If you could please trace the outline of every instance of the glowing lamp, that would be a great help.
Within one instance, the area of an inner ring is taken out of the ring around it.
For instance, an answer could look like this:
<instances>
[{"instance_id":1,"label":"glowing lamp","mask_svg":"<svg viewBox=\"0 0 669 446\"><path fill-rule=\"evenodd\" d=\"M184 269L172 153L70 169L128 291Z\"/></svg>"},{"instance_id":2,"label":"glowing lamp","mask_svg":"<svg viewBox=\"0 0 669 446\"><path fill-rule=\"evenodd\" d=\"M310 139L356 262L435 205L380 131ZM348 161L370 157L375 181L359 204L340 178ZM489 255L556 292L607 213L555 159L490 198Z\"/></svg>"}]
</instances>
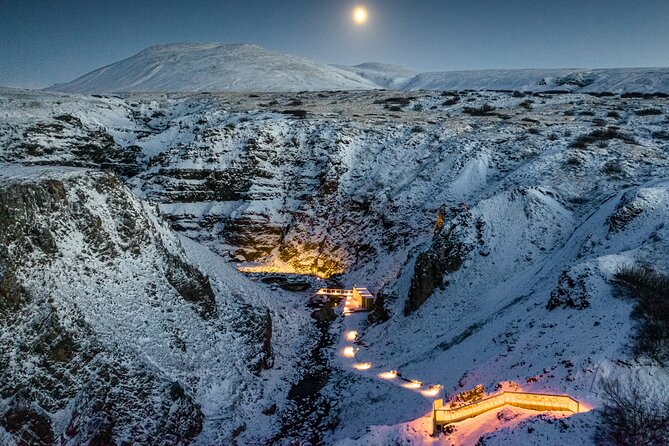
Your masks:
<instances>
[{"instance_id":1,"label":"glowing lamp","mask_svg":"<svg viewBox=\"0 0 669 446\"><path fill-rule=\"evenodd\" d=\"M379 374L378 376L383 379L390 380L395 379L397 376L397 371L393 370L392 371L384 372Z\"/></svg>"},{"instance_id":2,"label":"glowing lamp","mask_svg":"<svg viewBox=\"0 0 669 446\"><path fill-rule=\"evenodd\" d=\"M367 370L371 368L372 364L370 362L367 362L363 363L357 363L352 366L357 370Z\"/></svg>"},{"instance_id":3,"label":"glowing lamp","mask_svg":"<svg viewBox=\"0 0 669 446\"><path fill-rule=\"evenodd\" d=\"M422 382L416 380L412 380L408 382L403 384L402 386L408 389L417 389L421 387L422 386Z\"/></svg>"},{"instance_id":4,"label":"glowing lamp","mask_svg":"<svg viewBox=\"0 0 669 446\"><path fill-rule=\"evenodd\" d=\"M433 385L426 389L421 391L421 394L426 397L433 397L439 394L440 389L441 390L442 386L440 385Z\"/></svg>"}]
</instances>

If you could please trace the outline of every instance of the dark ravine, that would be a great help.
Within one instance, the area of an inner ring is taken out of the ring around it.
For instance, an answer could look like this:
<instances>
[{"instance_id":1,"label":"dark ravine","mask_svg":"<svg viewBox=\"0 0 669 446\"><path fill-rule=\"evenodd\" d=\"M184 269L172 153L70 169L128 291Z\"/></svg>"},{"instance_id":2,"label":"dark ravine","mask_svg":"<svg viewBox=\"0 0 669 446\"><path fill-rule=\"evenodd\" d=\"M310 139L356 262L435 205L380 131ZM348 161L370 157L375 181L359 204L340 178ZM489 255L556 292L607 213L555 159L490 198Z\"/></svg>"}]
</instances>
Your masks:
<instances>
[{"instance_id":1,"label":"dark ravine","mask_svg":"<svg viewBox=\"0 0 669 446\"><path fill-rule=\"evenodd\" d=\"M308 303L313 321L313 325L310 329L312 335L315 339L313 346L300 360L301 377L290 389L288 395L289 406L281 415L282 423L279 433L271 440L269 444L305 444L316 445L323 444L322 439L325 432L332 431L336 426L336 421L329 415L332 402L330 397L322 392L323 388L328 384L334 371L330 363L331 349L335 341L335 335L331 331L332 322L337 318L334 310L340 303L342 299L334 298L328 298L323 301L313 301Z\"/></svg>"}]
</instances>

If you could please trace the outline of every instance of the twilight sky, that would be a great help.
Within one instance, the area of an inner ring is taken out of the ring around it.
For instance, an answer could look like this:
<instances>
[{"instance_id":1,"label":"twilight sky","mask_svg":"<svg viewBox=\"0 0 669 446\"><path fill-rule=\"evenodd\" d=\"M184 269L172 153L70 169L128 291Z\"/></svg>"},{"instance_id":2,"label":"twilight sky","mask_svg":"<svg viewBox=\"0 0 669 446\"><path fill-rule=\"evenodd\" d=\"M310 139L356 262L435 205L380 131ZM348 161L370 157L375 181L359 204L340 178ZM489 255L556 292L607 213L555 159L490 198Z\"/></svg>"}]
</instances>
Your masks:
<instances>
[{"instance_id":1,"label":"twilight sky","mask_svg":"<svg viewBox=\"0 0 669 446\"><path fill-rule=\"evenodd\" d=\"M0 0L0 85L33 88L68 81L95 69L133 55L148 46L161 43L186 42L253 43L269 49L330 63L351 65L367 61L399 64L420 71L437 71L490 68L617 67L669 66L669 0L363 0L359 2L347 0L159 0ZM363 5L369 10L369 20L363 27L353 24L350 13L356 5Z\"/></svg>"}]
</instances>

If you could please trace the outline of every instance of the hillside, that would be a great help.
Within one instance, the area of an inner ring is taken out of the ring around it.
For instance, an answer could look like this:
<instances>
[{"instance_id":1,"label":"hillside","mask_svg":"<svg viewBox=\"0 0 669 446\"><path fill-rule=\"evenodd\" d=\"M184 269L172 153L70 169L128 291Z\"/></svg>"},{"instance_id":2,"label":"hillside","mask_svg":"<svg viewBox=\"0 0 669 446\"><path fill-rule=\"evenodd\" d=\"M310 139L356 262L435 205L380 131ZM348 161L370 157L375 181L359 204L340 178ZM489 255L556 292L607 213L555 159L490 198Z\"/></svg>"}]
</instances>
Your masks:
<instances>
[{"instance_id":1,"label":"hillside","mask_svg":"<svg viewBox=\"0 0 669 446\"><path fill-rule=\"evenodd\" d=\"M159 444L229 442L236 427L259 414L267 386L259 377L288 374L292 365L283 363L284 350L301 323L261 298L257 288L205 249L173 233L113 175L79 168L2 165L0 176L0 366L2 400L0 404L0 444L110 444L128 440L145 445L160 437ZM270 370L275 363L285 371L277 373ZM283 318L295 321L284 329Z\"/></svg>"},{"instance_id":2,"label":"hillside","mask_svg":"<svg viewBox=\"0 0 669 446\"><path fill-rule=\"evenodd\" d=\"M155 401L164 401L168 381L188 382L180 411L155 413L192 414L180 419L185 429L201 418L202 434L193 435L195 445L234 439L240 444L315 442L346 445L449 444L529 445L594 444L592 436L602 419L602 376L633 380L652 404L669 399L667 366L633 350L641 326L633 316L634 299L616 292L615 274L624 265L648 266L660 273L668 273L669 225L669 107L666 98L650 96L484 92L378 91L304 93L131 95L98 97L7 90L0 92L0 159L4 166L2 184L19 198L48 195L50 180L63 183L68 206L39 199L24 207L50 225L17 223L25 249L0 258L21 273L23 287L46 288L56 309L70 318L76 303L88 325L71 327L78 339L90 339L102 351L128 355L127 363L156 377ZM565 393L581 401L588 410L571 416L507 409L458 423L448 435L430 437L433 397L378 376L391 370L437 388L442 398L483 383L489 393L505 385L531 392ZM253 265L265 272L307 274L310 286L364 284L384 299L373 313L345 317L334 311L320 343L316 334L324 325L312 319L308 292L293 292L251 281L233 268ZM212 293L203 302L183 300L166 275L173 256L192 277L209 277ZM24 387L40 381L43 369L31 367L37 360L56 361L39 351L27 357L15 354L11 376ZM34 314L19 305L1 341L11 351L22 352L20 337ZM370 366L359 370L342 351L347 330L359 331L354 360ZM272 320L272 368L260 328L246 332L249 323L268 320ZM172 329L188 346L167 356ZM308 392L297 385L316 368L322 373ZM56 407L30 393L26 398L51 415ZM53 432L64 432L64 417L49 415ZM55 233L56 251L47 256L39 246L53 247L44 232ZM17 406L0 399L0 421ZM19 443L5 421L0 438ZM152 288L158 291L160 312L152 311ZM92 310L98 306L115 317L105 320ZM0 237L18 237L0 225ZM100 228L101 236L87 235L87 228ZM73 400L62 396L56 410ZM144 432L158 432L139 422ZM248 364L265 365L248 371Z\"/></svg>"}]
</instances>

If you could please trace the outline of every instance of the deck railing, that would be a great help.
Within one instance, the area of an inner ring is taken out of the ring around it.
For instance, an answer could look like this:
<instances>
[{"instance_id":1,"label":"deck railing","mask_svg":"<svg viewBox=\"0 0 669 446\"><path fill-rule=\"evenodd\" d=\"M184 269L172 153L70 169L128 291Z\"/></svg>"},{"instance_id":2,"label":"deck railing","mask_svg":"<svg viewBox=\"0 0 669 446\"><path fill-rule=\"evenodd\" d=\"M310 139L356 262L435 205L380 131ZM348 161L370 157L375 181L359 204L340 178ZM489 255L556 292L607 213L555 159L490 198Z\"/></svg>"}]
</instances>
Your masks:
<instances>
[{"instance_id":1,"label":"deck railing","mask_svg":"<svg viewBox=\"0 0 669 446\"><path fill-rule=\"evenodd\" d=\"M451 409L443 406L443 399L436 399L433 404L433 428L435 433L441 431L444 425L474 417L491 410L507 405L539 411L567 411L575 413L580 412L580 403L568 395L546 394L505 391L466 405Z\"/></svg>"},{"instance_id":2,"label":"deck railing","mask_svg":"<svg viewBox=\"0 0 669 446\"><path fill-rule=\"evenodd\" d=\"M353 294L353 290L338 289L322 288L316 292L316 294L323 295L345 296L351 295Z\"/></svg>"}]
</instances>

